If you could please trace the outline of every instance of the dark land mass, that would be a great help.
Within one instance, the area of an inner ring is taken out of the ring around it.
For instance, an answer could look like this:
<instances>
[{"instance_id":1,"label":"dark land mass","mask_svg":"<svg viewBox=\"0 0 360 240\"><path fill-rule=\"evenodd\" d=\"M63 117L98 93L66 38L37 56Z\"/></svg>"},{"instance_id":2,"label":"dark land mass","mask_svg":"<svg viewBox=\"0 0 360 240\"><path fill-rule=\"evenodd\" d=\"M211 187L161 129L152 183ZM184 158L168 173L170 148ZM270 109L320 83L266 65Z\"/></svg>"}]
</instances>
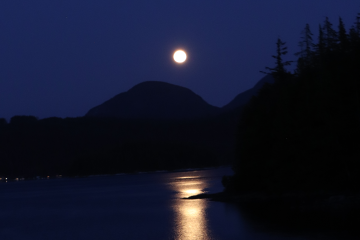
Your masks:
<instances>
[{"instance_id":1,"label":"dark land mass","mask_svg":"<svg viewBox=\"0 0 360 240\"><path fill-rule=\"evenodd\" d=\"M125 119L141 119L164 120L180 120L206 118L218 115L228 111L238 109L246 105L252 97L256 95L265 83L274 83L274 78L269 74L263 78L252 88L238 95L228 104L220 108L211 106L200 97L189 89L168 83L156 81L149 81L138 84L126 92L121 93L99 105L89 110L85 116L90 117L101 117L99 118L109 117Z\"/></svg>"},{"instance_id":2,"label":"dark land mass","mask_svg":"<svg viewBox=\"0 0 360 240\"><path fill-rule=\"evenodd\" d=\"M236 108L236 103L231 104L235 109L225 110L209 105L200 97L188 89L163 82L149 81L137 85L128 91L120 94L98 106L91 109L84 117L63 119L55 117L38 120L35 116L13 116L8 124L4 119L0 119L0 177L15 178L32 178L36 176L81 176L97 174L113 174L121 172L128 172L179 169L183 168L206 167L232 164L235 158L235 148L239 118L241 114L243 101Z\"/></svg>"},{"instance_id":3,"label":"dark land mass","mask_svg":"<svg viewBox=\"0 0 360 240\"><path fill-rule=\"evenodd\" d=\"M272 75L268 74L259 81L254 87L243 92L237 95L231 102L221 108L226 111L227 111L236 109L240 107L244 107L251 99L253 96L257 96L262 87L266 84L270 84L274 83L274 79Z\"/></svg>"},{"instance_id":4,"label":"dark land mass","mask_svg":"<svg viewBox=\"0 0 360 240\"><path fill-rule=\"evenodd\" d=\"M221 111L221 109L210 105L189 89L168 83L156 81L147 81L139 84L127 91L119 94L107 101L89 110L85 116L90 117L112 117L124 119L151 119L164 120L169 119L176 120L202 118L218 115Z\"/></svg>"},{"instance_id":5,"label":"dark land mass","mask_svg":"<svg viewBox=\"0 0 360 240\"><path fill-rule=\"evenodd\" d=\"M224 178L223 183L227 191L241 192L256 191L265 192L270 194L279 192L296 191L306 192L317 191L360 191L360 71L360 21L358 25L359 29L351 28L347 35L340 17L338 33L327 18L320 30L320 36L317 45L312 42L311 34L308 24L303 32L304 35L300 43L310 47L299 53L300 57L297 62L297 67L294 73L286 71L285 66L289 63L283 61L283 56L286 52L286 44L279 39L276 44L275 68L268 68L275 80L273 84L265 84L256 95L244 106L239 123L237 150L237 159L234 165L234 176Z\"/></svg>"},{"instance_id":6,"label":"dark land mass","mask_svg":"<svg viewBox=\"0 0 360 240\"><path fill-rule=\"evenodd\" d=\"M36 176L52 176L59 175L76 176L98 174L112 174L122 172L149 171L154 170L169 170L179 168L206 167L228 164L233 160L233 153L235 138L233 129L236 125L238 117L234 114L204 120L192 121L167 121L129 120L110 118L92 118L88 117L74 118L50 118L38 120L30 116L14 116L9 123L1 127L0 148L1 155L0 170L0 176L11 178L30 178Z\"/></svg>"},{"instance_id":7,"label":"dark land mass","mask_svg":"<svg viewBox=\"0 0 360 240\"><path fill-rule=\"evenodd\" d=\"M358 228L360 221L360 68L360 12L355 25L347 32L340 17L337 31L332 26L327 17L319 30L318 42L314 44L309 25L305 26L299 46L302 46L294 73L288 72L284 67L290 63L283 60L286 50L286 44L279 39L276 43L275 68L267 68L275 79L274 84L264 84L257 95L243 107L239 122L236 157L233 167L234 176L223 176L224 193L203 194L189 198L209 198L213 200L236 203L240 211L256 221L264 222L269 226L280 226L290 229L311 231L312 230L322 230L327 233L326 239L358 239L360 235Z\"/></svg>"},{"instance_id":8,"label":"dark land mass","mask_svg":"<svg viewBox=\"0 0 360 240\"><path fill-rule=\"evenodd\" d=\"M186 199L207 199L213 201L225 202L233 205L247 221L255 224L261 231L277 231L283 233L307 234L312 235L315 233L321 233L320 239L358 239L360 235L358 228L360 220L360 193L338 192L297 193L272 194L272 195L261 192L253 192L237 194L225 192L210 194L200 194Z\"/></svg>"}]
</instances>

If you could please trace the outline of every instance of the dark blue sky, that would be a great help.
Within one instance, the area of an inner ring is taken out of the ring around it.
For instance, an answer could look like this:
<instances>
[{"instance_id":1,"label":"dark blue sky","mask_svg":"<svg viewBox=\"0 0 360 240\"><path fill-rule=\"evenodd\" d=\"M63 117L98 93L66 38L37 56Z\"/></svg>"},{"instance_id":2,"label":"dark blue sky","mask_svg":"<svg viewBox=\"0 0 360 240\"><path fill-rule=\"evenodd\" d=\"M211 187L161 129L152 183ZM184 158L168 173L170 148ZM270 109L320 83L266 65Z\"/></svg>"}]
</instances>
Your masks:
<instances>
[{"instance_id":1,"label":"dark blue sky","mask_svg":"<svg viewBox=\"0 0 360 240\"><path fill-rule=\"evenodd\" d=\"M10 118L15 115L32 115L42 118L54 116L63 117L71 117L82 116L91 108L143 81L153 80L164 81L189 88L213 105L222 106L231 101L237 94L250 88L264 75L258 72L274 65L271 55L275 54L275 43L278 37L287 42L289 49L289 59L296 60L293 54L299 50L297 46L302 30L307 22L316 36L319 26L327 15L337 30L338 16L342 17L348 30L355 21L356 14L360 11L360 0L330 0L322 1L306 0L296 1L282 0L220 1L204 0L160 1L138 0L134 1L104 0L0 0L0 117ZM186 64L179 66L172 61L172 52L178 48L184 48L188 54L188 60Z\"/></svg>"}]
</instances>

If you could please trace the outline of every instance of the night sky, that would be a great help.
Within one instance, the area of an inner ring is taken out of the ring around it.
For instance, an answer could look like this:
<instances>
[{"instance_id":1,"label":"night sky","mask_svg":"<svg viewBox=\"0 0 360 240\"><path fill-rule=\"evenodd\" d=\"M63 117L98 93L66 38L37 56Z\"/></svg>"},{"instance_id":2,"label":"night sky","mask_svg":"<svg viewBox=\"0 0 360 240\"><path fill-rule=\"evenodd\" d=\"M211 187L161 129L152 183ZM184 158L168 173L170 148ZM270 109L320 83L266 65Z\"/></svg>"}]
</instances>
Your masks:
<instances>
[{"instance_id":1,"label":"night sky","mask_svg":"<svg viewBox=\"0 0 360 240\"><path fill-rule=\"evenodd\" d=\"M210 104L221 107L229 102L238 94L250 88L265 75L258 71L274 66L275 43L278 37L287 43L289 49L288 60L297 60L293 54L299 50L298 43L305 24L309 23L316 41L319 26L327 15L337 31L338 17L342 17L348 30L355 21L356 15L360 10L360 0L328 0L324 1L304 0L286 0L216 1L210 0L172 1L166 0L160 1L138 0L134 1L106 0L0 0L0 116L9 120L13 115L33 115L41 119L54 116L61 117L73 117L82 116L91 108L130 88L143 81L154 80L167 82L189 88L199 95ZM186 50L188 54L188 61L182 65L175 64L172 59L173 52L179 48Z\"/></svg>"}]
</instances>

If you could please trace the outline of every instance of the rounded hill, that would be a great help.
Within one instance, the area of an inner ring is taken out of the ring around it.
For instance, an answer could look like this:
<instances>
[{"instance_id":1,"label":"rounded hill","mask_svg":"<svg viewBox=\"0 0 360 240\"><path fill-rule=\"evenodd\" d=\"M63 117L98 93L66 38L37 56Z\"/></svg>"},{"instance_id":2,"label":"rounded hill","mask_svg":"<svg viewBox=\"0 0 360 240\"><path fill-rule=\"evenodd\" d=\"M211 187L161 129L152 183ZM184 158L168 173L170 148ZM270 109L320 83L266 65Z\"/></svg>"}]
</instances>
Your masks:
<instances>
[{"instance_id":1,"label":"rounded hill","mask_svg":"<svg viewBox=\"0 0 360 240\"><path fill-rule=\"evenodd\" d=\"M112 117L130 119L188 119L205 117L215 115L221 111L220 108L213 106L204 101L201 97L189 89L172 84L158 81L146 81L134 86L126 92L120 93L107 101L89 110L85 116L94 117Z\"/></svg>"}]
</instances>

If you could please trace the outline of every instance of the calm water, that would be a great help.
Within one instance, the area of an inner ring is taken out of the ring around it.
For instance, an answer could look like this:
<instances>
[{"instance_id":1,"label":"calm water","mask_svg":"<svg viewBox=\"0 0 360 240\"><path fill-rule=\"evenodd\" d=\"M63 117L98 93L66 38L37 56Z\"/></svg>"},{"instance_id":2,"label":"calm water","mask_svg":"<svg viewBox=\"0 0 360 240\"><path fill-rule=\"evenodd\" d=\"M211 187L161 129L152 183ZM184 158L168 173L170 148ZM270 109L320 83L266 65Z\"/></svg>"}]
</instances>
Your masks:
<instances>
[{"instance_id":1,"label":"calm water","mask_svg":"<svg viewBox=\"0 0 360 240\"><path fill-rule=\"evenodd\" d=\"M8 240L15 239L62 239L199 239L298 239L328 239L317 235L310 236L276 232L269 230L263 230L255 223L245 220L235 206L226 203L212 202L203 199L187 200L181 198L204 192L218 192L222 190L221 177L226 174L231 174L230 168L215 169L194 171L146 173L130 175L102 176L84 178L40 180L0 183L0 239Z\"/></svg>"}]
</instances>

